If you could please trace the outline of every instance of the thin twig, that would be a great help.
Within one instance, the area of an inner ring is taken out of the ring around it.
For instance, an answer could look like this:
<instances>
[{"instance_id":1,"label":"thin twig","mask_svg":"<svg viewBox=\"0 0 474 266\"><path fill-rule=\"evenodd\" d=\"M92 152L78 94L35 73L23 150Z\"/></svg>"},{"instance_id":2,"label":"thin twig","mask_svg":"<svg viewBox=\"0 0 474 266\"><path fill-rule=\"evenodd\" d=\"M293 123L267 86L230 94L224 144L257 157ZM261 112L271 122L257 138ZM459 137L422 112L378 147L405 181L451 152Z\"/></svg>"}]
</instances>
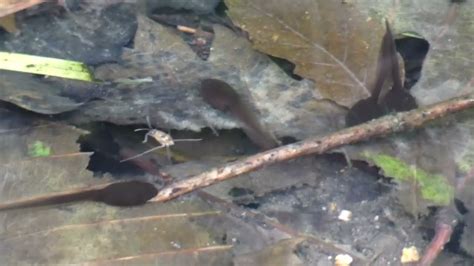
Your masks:
<instances>
[{"instance_id":1,"label":"thin twig","mask_svg":"<svg viewBox=\"0 0 474 266\"><path fill-rule=\"evenodd\" d=\"M441 253L445 246L450 240L455 228L458 224L460 220L460 215L455 206L453 202L451 204L440 209L436 215L436 219L435 234L429 244L425 249L424 253L418 266L427 266L432 264L438 257ZM466 187L465 185L469 179L473 178L474 172L474 167L468 174L463 177L456 180L456 195L462 194Z\"/></svg>"},{"instance_id":2,"label":"thin twig","mask_svg":"<svg viewBox=\"0 0 474 266\"><path fill-rule=\"evenodd\" d=\"M450 239L454 230L454 227L458 224L459 220L458 217L459 215L453 203L451 206L445 207L439 212L437 216L437 220L435 230L435 235L427 247L420 262L419 262L418 266L428 266L432 265Z\"/></svg>"},{"instance_id":3,"label":"thin twig","mask_svg":"<svg viewBox=\"0 0 474 266\"><path fill-rule=\"evenodd\" d=\"M271 164L284 161L311 154L321 154L344 145L360 142L374 137L386 135L407 130L421 127L428 122L442 117L448 114L458 112L469 108L474 107L474 93L464 96L407 112L403 112L383 117L360 125L345 129L321 138L312 138L292 144L269 150L205 172L182 181L171 184L163 188L151 201L163 202L193 191L258 169Z\"/></svg>"}]
</instances>

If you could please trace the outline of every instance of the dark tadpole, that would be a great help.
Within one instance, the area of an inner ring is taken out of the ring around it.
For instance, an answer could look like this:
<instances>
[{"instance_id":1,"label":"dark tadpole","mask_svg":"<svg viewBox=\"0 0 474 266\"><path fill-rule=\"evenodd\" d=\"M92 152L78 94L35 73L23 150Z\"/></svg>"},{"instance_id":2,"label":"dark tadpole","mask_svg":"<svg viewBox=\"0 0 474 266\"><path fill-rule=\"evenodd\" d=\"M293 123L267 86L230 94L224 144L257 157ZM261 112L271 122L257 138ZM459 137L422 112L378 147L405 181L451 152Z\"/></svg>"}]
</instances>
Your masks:
<instances>
[{"instance_id":1,"label":"dark tadpole","mask_svg":"<svg viewBox=\"0 0 474 266\"><path fill-rule=\"evenodd\" d=\"M393 35L388 21L386 21L386 32L382 40L376 71L376 78L371 90L371 96L356 103L349 111L346 117L346 125L351 126L359 124L382 116L391 112L405 111L417 108L417 104L415 98L403 86L402 81L396 48Z\"/></svg>"},{"instance_id":2,"label":"dark tadpole","mask_svg":"<svg viewBox=\"0 0 474 266\"><path fill-rule=\"evenodd\" d=\"M201 95L206 103L218 110L231 113L241 124L243 130L252 141L263 149L270 149L278 146L277 141L263 128L258 119L257 116L250 106L243 101L241 97L230 85L223 81L215 79L204 79L201 84Z\"/></svg>"},{"instance_id":3,"label":"dark tadpole","mask_svg":"<svg viewBox=\"0 0 474 266\"><path fill-rule=\"evenodd\" d=\"M101 202L113 206L136 206L144 204L158 193L158 189L153 184L145 182L133 180L134 181L128 181L113 183L101 188L94 188L77 191L60 193L36 197L29 199L21 200L14 202L0 204L0 210L5 210L14 209L35 207L68 203L82 201L92 201Z\"/></svg>"}]
</instances>

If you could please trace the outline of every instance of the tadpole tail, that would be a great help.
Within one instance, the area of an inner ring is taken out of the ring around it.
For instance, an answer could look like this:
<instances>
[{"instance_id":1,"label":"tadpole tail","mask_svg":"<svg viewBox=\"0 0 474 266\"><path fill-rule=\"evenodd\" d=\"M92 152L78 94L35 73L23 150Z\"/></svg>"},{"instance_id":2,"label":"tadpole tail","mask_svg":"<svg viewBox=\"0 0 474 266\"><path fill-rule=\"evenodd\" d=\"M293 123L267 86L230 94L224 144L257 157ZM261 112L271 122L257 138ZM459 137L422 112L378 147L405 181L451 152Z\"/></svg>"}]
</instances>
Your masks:
<instances>
[{"instance_id":1,"label":"tadpole tail","mask_svg":"<svg viewBox=\"0 0 474 266\"><path fill-rule=\"evenodd\" d=\"M279 145L275 139L269 132L265 130L254 113L251 113L250 108L241 106L233 106L231 109L232 114L241 122L242 129L251 140L261 148L266 150L274 148ZM243 104L242 102L238 104Z\"/></svg>"},{"instance_id":2,"label":"tadpole tail","mask_svg":"<svg viewBox=\"0 0 474 266\"><path fill-rule=\"evenodd\" d=\"M396 49L395 47L394 38L388 21L386 19L385 23L386 31L383 37L378 57L378 60L376 70L376 78L371 90L372 92L371 97L377 100L378 103L380 103L383 90L384 90L384 83L387 81L392 80L396 88L401 87L401 81L398 68L399 68Z\"/></svg>"},{"instance_id":3,"label":"tadpole tail","mask_svg":"<svg viewBox=\"0 0 474 266\"><path fill-rule=\"evenodd\" d=\"M13 201L4 203L0 203L0 211L15 209L18 209L35 207L52 205L66 203L81 201L90 200L94 200L98 192L96 188L91 190L81 191L46 195Z\"/></svg>"}]
</instances>

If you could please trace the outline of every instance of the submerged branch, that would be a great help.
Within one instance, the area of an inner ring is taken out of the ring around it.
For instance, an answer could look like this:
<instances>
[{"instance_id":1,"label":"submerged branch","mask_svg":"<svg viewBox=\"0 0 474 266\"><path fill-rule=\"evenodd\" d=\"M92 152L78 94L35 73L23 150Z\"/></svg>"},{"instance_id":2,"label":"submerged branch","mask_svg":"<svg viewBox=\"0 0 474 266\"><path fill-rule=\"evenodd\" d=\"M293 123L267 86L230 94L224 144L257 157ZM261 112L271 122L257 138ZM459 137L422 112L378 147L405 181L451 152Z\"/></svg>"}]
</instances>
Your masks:
<instances>
[{"instance_id":1,"label":"submerged branch","mask_svg":"<svg viewBox=\"0 0 474 266\"><path fill-rule=\"evenodd\" d=\"M217 183L258 169L271 164L284 161L311 154L322 154L328 151L345 145L352 144L373 138L422 127L426 123L453 113L468 109L474 107L474 93L407 112L402 112L376 119L360 125L344 129L324 137L315 137L292 144L280 147L263 152L202 173L182 181L171 184L161 189L158 193L151 201L163 202L193 191L197 189L203 188Z\"/></svg>"}]
</instances>

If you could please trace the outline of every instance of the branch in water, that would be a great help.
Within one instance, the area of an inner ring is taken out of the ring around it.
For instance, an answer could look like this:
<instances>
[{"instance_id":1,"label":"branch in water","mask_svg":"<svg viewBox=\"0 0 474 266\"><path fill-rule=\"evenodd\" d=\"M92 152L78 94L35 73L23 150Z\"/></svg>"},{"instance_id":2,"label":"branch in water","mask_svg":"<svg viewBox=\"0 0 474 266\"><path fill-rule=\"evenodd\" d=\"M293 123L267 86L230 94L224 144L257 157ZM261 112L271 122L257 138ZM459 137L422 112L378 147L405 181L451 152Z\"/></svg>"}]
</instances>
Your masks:
<instances>
[{"instance_id":1,"label":"branch in water","mask_svg":"<svg viewBox=\"0 0 474 266\"><path fill-rule=\"evenodd\" d=\"M443 117L447 115L474 107L474 93L439 103L407 112L402 112L387 116L356 126L342 130L321 138L312 138L292 144L269 150L205 172L182 181L171 184L163 188L159 192L151 201L163 202L193 191L197 189L203 188L217 183L258 169L271 164L284 161L311 154L322 154L328 151L342 146L359 142L372 138L421 127L428 122ZM473 86L471 82L468 86Z\"/></svg>"}]
</instances>

